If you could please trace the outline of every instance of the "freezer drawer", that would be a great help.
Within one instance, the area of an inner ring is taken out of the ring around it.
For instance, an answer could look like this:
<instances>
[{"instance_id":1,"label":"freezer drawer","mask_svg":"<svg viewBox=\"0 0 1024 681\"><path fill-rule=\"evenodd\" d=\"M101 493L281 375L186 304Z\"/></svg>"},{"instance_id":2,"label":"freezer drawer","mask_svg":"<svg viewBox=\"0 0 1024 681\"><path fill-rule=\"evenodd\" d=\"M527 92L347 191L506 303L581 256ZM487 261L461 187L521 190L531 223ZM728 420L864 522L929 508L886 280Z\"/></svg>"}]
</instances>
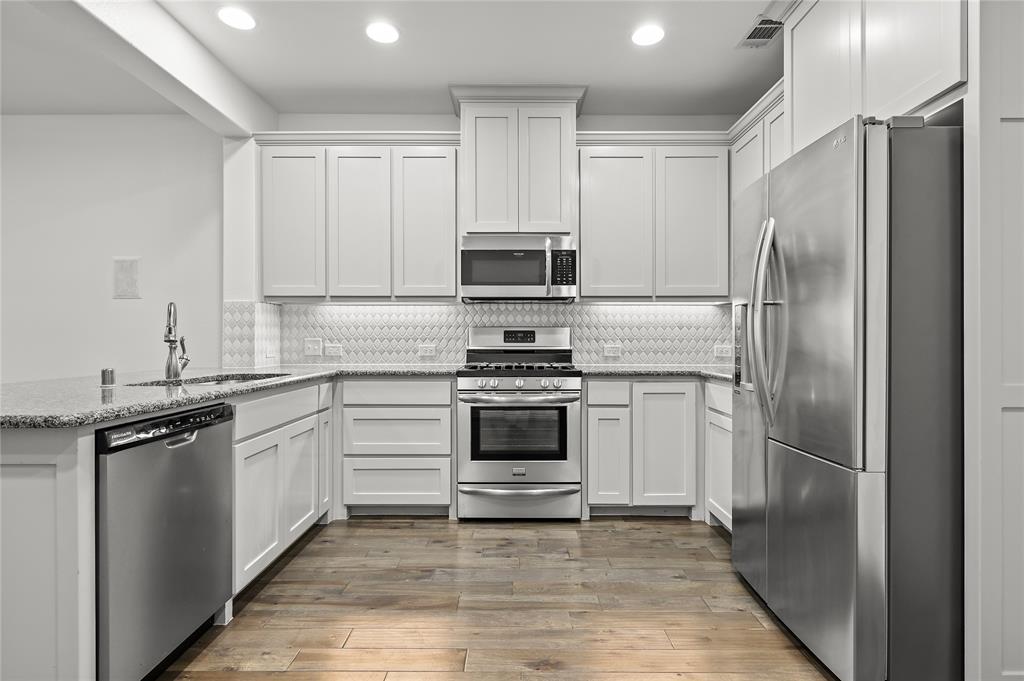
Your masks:
<instances>
[{"instance_id":1,"label":"freezer drawer","mask_svg":"<svg viewBox=\"0 0 1024 681\"><path fill-rule=\"evenodd\" d=\"M885 474L852 471L769 440L767 455L767 603L788 628L843 681L881 681L885 678L886 660L885 599Z\"/></svg>"}]
</instances>

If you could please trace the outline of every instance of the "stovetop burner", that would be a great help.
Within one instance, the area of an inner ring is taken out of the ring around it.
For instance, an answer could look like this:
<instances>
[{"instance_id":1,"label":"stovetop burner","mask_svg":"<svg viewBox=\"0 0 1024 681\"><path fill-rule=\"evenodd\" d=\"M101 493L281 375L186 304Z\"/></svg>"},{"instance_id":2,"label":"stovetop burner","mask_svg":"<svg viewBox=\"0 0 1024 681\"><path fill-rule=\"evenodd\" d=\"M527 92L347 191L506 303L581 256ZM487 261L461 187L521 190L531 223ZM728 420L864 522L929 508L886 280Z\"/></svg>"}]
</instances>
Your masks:
<instances>
[{"instance_id":1,"label":"stovetop burner","mask_svg":"<svg viewBox=\"0 0 1024 681\"><path fill-rule=\"evenodd\" d=\"M558 363L540 362L536 363L516 362L470 362L456 372L458 376L516 376L520 375L541 376L582 376L582 371L570 363Z\"/></svg>"},{"instance_id":2,"label":"stovetop burner","mask_svg":"<svg viewBox=\"0 0 1024 681\"><path fill-rule=\"evenodd\" d=\"M567 328L551 327L521 328L478 327L469 330L465 366L457 372L457 376L479 378L526 377L568 377L581 376L582 372L572 364L571 331Z\"/></svg>"}]
</instances>

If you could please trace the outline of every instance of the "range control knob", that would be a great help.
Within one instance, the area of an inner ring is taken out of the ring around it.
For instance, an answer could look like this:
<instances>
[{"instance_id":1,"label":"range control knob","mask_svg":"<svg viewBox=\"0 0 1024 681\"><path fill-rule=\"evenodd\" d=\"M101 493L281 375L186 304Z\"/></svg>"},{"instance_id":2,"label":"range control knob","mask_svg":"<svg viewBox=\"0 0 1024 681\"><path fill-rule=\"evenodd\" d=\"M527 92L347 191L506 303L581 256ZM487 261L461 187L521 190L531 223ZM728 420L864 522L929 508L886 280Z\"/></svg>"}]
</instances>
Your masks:
<instances>
[{"instance_id":1,"label":"range control knob","mask_svg":"<svg viewBox=\"0 0 1024 681\"><path fill-rule=\"evenodd\" d=\"M489 382L489 386L492 388L497 388L499 384L498 380L494 378L491 378Z\"/></svg>"},{"instance_id":2,"label":"range control knob","mask_svg":"<svg viewBox=\"0 0 1024 681\"><path fill-rule=\"evenodd\" d=\"M557 378L553 380L553 385L555 389L558 389L562 387L562 380L558 378Z\"/></svg>"},{"instance_id":3,"label":"range control knob","mask_svg":"<svg viewBox=\"0 0 1024 681\"><path fill-rule=\"evenodd\" d=\"M549 387L550 383L548 379L547 378L543 378L540 380L540 384L541 388L545 389Z\"/></svg>"},{"instance_id":4,"label":"range control knob","mask_svg":"<svg viewBox=\"0 0 1024 681\"><path fill-rule=\"evenodd\" d=\"M482 388L486 387L487 383L486 379L481 378L477 380L477 387Z\"/></svg>"},{"instance_id":5,"label":"range control knob","mask_svg":"<svg viewBox=\"0 0 1024 681\"><path fill-rule=\"evenodd\" d=\"M515 387L520 389L523 388L524 384L524 380L520 378L515 380Z\"/></svg>"}]
</instances>

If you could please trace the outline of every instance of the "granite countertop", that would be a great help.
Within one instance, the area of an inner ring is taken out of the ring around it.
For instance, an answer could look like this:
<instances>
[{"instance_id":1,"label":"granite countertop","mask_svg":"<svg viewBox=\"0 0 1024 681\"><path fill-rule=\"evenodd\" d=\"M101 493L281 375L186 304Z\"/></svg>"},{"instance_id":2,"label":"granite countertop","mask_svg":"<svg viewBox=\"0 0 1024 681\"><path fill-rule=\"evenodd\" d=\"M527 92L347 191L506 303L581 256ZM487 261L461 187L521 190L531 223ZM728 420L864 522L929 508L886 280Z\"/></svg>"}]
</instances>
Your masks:
<instances>
[{"instance_id":1,"label":"granite countertop","mask_svg":"<svg viewBox=\"0 0 1024 681\"><path fill-rule=\"evenodd\" d=\"M160 380L163 374L159 371L121 374L114 389L100 389L99 376L0 384L0 428L62 428L89 425L175 408L192 406L256 392L305 383L325 381L344 376L438 376L453 377L460 364L316 364L312 365L282 365L243 369L204 369L191 367L186 371L184 384L175 386L149 385L134 386L129 384ZM599 364L581 366L584 376L693 376L726 381L731 379L727 366ZM285 374L278 376L239 384L217 385L196 385L188 382L200 377L232 377L253 374Z\"/></svg>"}]
</instances>

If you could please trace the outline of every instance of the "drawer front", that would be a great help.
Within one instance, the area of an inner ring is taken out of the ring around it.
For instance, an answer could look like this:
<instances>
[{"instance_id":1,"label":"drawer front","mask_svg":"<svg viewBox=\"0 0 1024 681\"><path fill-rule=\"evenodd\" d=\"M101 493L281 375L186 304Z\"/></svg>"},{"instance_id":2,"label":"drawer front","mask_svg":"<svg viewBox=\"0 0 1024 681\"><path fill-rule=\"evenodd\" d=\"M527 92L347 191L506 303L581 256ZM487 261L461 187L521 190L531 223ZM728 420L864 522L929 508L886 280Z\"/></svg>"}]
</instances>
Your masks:
<instances>
[{"instance_id":1,"label":"drawer front","mask_svg":"<svg viewBox=\"0 0 1024 681\"><path fill-rule=\"evenodd\" d=\"M728 415L732 415L732 391L730 387L722 384L707 382L705 394L707 408Z\"/></svg>"},{"instance_id":2,"label":"drawer front","mask_svg":"<svg viewBox=\"0 0 1024 681\"><path fill-rule=\"evenodd\" d=\"M319 386L312 385L306 387L238 404L236 408L234 440L238 441L267 430L316 412L319 404Z\"/></svg>"},{"instance_id":3,"label":"drawer front","mask_svg":"<svg viewBox=\"0 0 1024 681\"><path fill-rule=\"evenodd\" d=\"M347 505L448 505L451 499L451 458L380 458L379 457L344 458L343 474L343 503Z\"/></svg>"},{"instance_id":4,"label":"drawer front","mask_svg":"<svg viewBox=\"0 0 1024 681\"><path fill-rule=\"evenodd\" d=\"M587 404L598 406L629 406L631 389L629 381L588 381L587 386Z\"/></svg>"},{"instance_id":5,"label":"drawer front","mask_svg":"<svg viewBox=\"0 0 1024 681\"><path fill-rule=\"evenodd\" d=\"M400 381L378 380L357 380L343 382L343 401L345 405L450 405L452 397L452 384L448 381Z\"/></svg>"},{"instance_id":6,"label":"drawer front","mask_svg":"<svg viewBox=\"0 0 1024 681\"><path fill-rule=\"evenodd\" d=\"M343 408L343 451L345 455L450 455L452 450L451 425L451 407L347 407Z\"/></svg>"}]
</instances>

